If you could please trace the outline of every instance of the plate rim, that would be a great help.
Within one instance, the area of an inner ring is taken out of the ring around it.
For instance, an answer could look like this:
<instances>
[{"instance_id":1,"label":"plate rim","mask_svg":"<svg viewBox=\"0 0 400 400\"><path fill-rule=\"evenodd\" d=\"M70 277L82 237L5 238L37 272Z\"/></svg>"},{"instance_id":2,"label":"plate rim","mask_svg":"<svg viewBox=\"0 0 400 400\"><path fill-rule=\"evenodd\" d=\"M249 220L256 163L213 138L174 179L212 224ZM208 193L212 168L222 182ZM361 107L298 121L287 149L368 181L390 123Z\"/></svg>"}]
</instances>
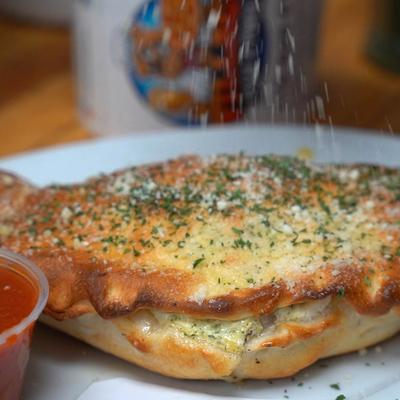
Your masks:
<instances>
[{"instance_id":1,"label":"plate rim","mask_svg":"<svg viewBox=\"0 0 400 400\"><path fill-rule=\"evenodd\" d=\"M291 131L291 132L300 131L302 135L313 133L332 134L345 137L350 135L359 137L378 138L388 141L398 142L400 145L400 135L393 134L371 129L367 129L347 127L331 127L327 125L311 124L300 125L290 124L237 124L233 126L227 124L225 125L215 125L211 127L180 127L145 131L135 132L130 132L108 136L95 135L92 137L70 142L54 144L39 148L25 150L12 154L0 157L0 166L3 162L16 161L31 156L38 156L43 155L57 151L69 150L75 148L95 146L96 144L141 140L150 140L159 137L165 137L182 136L206 134L222 134L228 132L241 132L245 129L255 131L262 129L269 131L273 129Z\"/></svg>"}]
</instances>

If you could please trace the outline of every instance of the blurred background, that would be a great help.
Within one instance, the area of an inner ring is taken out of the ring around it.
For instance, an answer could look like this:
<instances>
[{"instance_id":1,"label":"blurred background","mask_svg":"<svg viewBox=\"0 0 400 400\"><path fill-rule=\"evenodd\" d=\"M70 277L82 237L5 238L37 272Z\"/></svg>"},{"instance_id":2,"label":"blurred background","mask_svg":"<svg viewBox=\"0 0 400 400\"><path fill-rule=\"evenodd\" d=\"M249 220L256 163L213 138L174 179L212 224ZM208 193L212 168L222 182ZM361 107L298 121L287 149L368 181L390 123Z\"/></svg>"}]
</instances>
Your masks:
<instances>
[{"instance_id":1,"label":"blurred background","mask_svg":"<svg viewBox=\"0 0 400 400\"><path fill-rule=\"evenodd\" d=\"M156 14L149 14L150 5L156 7L158 2L150 1L138 8L135 0L116 0L112 2L97 0L76 0L74 12L71 0L0 0L0 156L56 144L121 133L192 123L196 125L235 121L266 122L315 123L377 130L383 134L396 134L400 132L400 0L309 0L309 7L303 4L302 11L290 11L291 0L275 2L279 8L262 10L249 8L245 13L241 8L227 10L236 15L241 27L239 34L257 43L249 50L232 40L227 48L226 35L219 39L217 33L229 28L219 1L207 1L207 30L202 24L206 12L190 0L180 19L177 14L178 4L175 0L165 0L161 6L164 27L162 31L154 27ZM213 45L197 55L193 37L206 37L208 28L213 29ZM204 88L202 81L206 82L213 70L212 101L208 92L193 90L192 85ZM183 43L197 57L195 66L187 60L187 49L182 53ZM235 93L238 82L258 92ZM239 73L235 69L240 61L251 67L250 80L244 67ZM228 50L244 58L238 61L229 56L230 67L225 67ZM184 26L188 12L192 17L190 26ZM257 26L258 31L247 32L246 27ZM286 78L279 63L285 63L287 71ZM195 30L197 11L199 16L199 30ZM171 30L169 26L179 26L181 31ZM223 49L225 58L221 61L219 54ZM264 71L260 65L264 62L268 64ZM227 95L232 106L225 105ZM256 97L255 105L250 103L251 97Z\"/></svg>"}]
</instances>

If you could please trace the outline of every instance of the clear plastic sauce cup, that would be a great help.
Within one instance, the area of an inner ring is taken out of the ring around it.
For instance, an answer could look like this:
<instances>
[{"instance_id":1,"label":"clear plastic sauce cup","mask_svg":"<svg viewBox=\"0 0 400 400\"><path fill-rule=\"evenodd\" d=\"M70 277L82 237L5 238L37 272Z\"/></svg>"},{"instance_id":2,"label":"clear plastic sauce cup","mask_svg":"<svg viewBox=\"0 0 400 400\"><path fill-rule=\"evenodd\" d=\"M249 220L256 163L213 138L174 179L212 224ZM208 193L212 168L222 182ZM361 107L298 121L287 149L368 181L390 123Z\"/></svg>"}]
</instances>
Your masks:
<instances>
[{"instance_id":1,"label":"clear plastic sauce cup","mask_svg":"<svg viewBox=\"0 0 400 400\"><path fill-rule=\"evenodd\" d=\"M8 251L0 249L0 400L18 400L20 396L25 372L29 357L32 332L35 324L46 304L48 296L48 284L43 272L30 261L23 257Z\"/></svg>"}]
</instances>

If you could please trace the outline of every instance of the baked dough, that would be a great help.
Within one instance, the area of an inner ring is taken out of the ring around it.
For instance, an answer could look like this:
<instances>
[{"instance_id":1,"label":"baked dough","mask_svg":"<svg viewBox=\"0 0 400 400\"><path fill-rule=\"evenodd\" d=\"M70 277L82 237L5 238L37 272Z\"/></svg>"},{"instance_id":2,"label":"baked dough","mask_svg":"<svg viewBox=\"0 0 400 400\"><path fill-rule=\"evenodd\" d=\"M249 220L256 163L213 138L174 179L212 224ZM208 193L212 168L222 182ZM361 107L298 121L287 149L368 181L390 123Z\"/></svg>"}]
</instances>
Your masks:
<instances>
[{"instance_id":1,"label":"baked dough","mask_svg":"<svg viewBox=\"0 0 400 400\"><path fill-rule=\"evenodd\" d=\"M128 361L167 376L185 379L222 379L228 381L248 379L269 379L287 377L292 375L322 358L343 354L368 347L392 336L400 330L399 312L392 311L382 316L374 317L359 314L342 302L333 306L327 314L318 316L316 320L304 322L298 321L281 322L278 326L271 326L237 347L234 351L225 349L214 341L203 338L192 338L173 324L166 323L165 318L158 319L150 310L139 311L129 316L107 321L93 313L65 321L57 321L47 316L42 317L42 322L104 351ZM303 311L307 316L307 305Z\"/></svg>"},{"instance_id":2,"label":"baked dough","mask_svg":"<svg viewBox=\"0 0 400 400\"><path fill-rule=\"evenodd\" d=\"M43 321L103 350L165 375L194 379L262 379L289 376L320 358L360 349L385 339L400 330L398 307L400 300L400 170L369 165L335 166L313 165L290 157L272 156L253 157L241 155L207 157L187 156L168 162L132 168L96 178L79 185L36 188L7 173L0 176L0 230L2 246L24 254L39 265L49 280L50 294Z\"/></svg>"}]
</instances>

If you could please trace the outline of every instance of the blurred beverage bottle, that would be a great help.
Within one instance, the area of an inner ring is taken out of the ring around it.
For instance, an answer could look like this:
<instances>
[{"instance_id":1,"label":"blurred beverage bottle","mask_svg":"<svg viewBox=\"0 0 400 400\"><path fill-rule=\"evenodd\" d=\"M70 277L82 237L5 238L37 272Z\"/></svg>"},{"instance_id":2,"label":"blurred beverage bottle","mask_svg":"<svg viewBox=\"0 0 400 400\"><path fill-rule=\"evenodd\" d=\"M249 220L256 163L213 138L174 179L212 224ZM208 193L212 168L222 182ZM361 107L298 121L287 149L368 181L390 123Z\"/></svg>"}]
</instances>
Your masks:
<instances>
[{"instance_id":1,"label":"blurred beverage bottle","mask_svg":"<svg viewBox=\"0 0 400 400\"><path fill-rule=\"evenodd\" d=\"M374 24L370 36L367 51L371 59L384 67L396 72L400 73L400 0L376 0L375 9L376 7Z\"/></svg>"},{"instance_id":2,"label":"blurred beverage bottle","mask_svg":"<svg viewBox=\"0 0 400 400\"><path fill-rule=\"evenodd\" d=\"M321 16L324 0L116 0L76 0L74 10L75 45L80 115L89 128L101 134L114 134L189 125L196 126L241 122L266 123L276 122L293 123L305 123L323 115L320 98L315 97L316 78L315 69Z\"/></svg>"}]
</instances>

